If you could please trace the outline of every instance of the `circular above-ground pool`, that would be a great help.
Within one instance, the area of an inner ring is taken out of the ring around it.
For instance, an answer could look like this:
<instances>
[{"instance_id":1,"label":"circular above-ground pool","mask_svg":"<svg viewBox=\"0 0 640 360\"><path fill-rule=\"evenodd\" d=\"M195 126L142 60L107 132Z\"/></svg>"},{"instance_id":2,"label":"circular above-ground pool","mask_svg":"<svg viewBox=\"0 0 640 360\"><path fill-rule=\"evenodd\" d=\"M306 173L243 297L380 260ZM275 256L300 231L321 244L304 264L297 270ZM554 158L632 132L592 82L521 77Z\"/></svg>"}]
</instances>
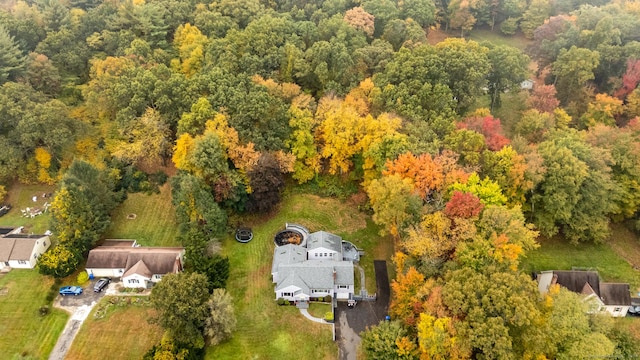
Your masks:
<instances>
[{"instance_id":1,"label":"circular above-ground pool","mask_svg":"<svg viewBox=\"0 0 640 360\"><path fill-rule=\"evenodd\" d=\"M274 241L277 246L283 246L289 244L297 245L301 245L303 241L303 234L297 230L291 229L287 229L279 232L274 236Z\"/></svg>"},{"instance_id":2,"label":"circular above-ground pool","mask_svg":"<svg viewBox=\"0 0 640 360\"><path fill-rule=\"evenodd\" d=\"M246 243L250 242L253 238L253 234L251 228L241 227L236 230L235 238L237 241L242 243Z\"/></svg>"}]
</instances>

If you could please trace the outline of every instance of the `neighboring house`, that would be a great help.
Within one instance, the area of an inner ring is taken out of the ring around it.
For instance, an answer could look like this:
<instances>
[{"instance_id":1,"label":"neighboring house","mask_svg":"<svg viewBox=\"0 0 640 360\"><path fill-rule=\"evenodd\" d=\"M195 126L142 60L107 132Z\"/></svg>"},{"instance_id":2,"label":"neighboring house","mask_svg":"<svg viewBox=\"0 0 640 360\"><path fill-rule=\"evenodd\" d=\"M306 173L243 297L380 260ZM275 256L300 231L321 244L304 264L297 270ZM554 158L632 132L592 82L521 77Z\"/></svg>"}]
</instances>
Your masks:
<instances>
[{"instance_id":1,"label":"neighboring house","mask_svg":"<svg viewBox=\"0 0 640 360\"><path fill-rule=\"evenodd\" d=\"M520 85L520 88L524 90L532 90L534 86L534 81L530 79L528 79L523 81L522 81Z\"/></svg>"},{"instance_id":2,"label":"neighboring house","mask_svg":"<svg viewBox=\"0 0 640 360\"><path fill-rule=\"evenodd\" d=\"M296 302L305 302L313 298L319 298L329 295L338 299L350 299L354 293L354 266L353 261L343 259L343 246L354 248L353 244L342 241L342 237L322 231L309 234L303 234L307 239L305 246L289 244L275 248L272 269L272 277L275 284L275 297ZM287 229L293 228L307 232L302 226L288 224Z\"/></svg>"},{"instance_id":3,"label":"neighboring house","mask_svg":"<svg viewBox=\"0 0 640 360\"><path fill-rule=\"evenodd\" d=\"M106 240L103 245L90 250L86 265L87 273L96 277L120 277L124 286L130 288L147 288L160 281L163 276L170 273L177 273L183 270L185 248L145 247L139 247L134 240Z\"/></svg>"},{"instance_id":4,"label":"neighboring house","mask_svg":"<svg viewBox=\"0 0 640 360\"><path fill-rule=\"evenodd\" d=\"M551 285L557 284L573 292L583 295L584 301L589 303L591 312L606 311L615 317L625 317L631 305L629 285L621 283L609 283L601 282L597 271L573 271L544 271L538 275L538 286L539 290L542 294L546 293Z\"/></svg>"},{"instance_id":5,"label":"neighboring house","mask_svg":"<svg viewBox=\"0 0 640 360\"><path fill-rule=\"evenodd\" d=\"M49 247L51 243L48 235L21 234L22 227L16 228L0 228L0 270L6 267L13 268L26 268L31 269L35 267L37 260Z\"/></svg>"}]
</instances>

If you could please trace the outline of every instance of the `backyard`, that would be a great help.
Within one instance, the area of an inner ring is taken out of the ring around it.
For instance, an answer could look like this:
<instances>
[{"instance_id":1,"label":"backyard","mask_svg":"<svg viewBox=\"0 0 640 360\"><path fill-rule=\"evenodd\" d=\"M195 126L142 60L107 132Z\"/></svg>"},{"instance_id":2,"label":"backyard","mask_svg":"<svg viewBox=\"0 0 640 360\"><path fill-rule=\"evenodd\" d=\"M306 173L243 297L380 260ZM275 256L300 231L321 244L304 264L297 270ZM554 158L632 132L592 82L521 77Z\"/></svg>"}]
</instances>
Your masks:
<instances>
[{"instance_id":1,"label":"backyard","mask_svg":"<svg viewBox=\"0 0 640 360\"><path fill-rule=\"evenodd\" d=\"M174 210L171 201L171 193L169 183L160 187L160 193L149 195L142 193L129 193L127 198L119 207L114 210L112 217L112 223L103 237L114 239L134 239L143 246L179 246L180 244L177 239L178 231Z\"/></svg>"},{"instance_id":2,"label":"backyard","mask_svg":"<svg viewBox=\"0 0 640 360\"><path fill-rule=\"evenodd\" d=\"M41 316L39 312L40 307L52 303L45 298L54 281L49 278L41 276L36 270L15 269L8 273L0 276L0 335L0 354L4 354L3 358L9 358L13 356L32 357L36 359L45 359L53 348L69 317L66 312L53 308L47 316Z\"/></svg>"},{"instance_id":3,"label":"backyard","mask_svg":"<svg viewBox=\"0 0 640 360\"><path fill-rule=\"evenodd\" d=\"M29 232L42 234L49 229L50 213L48 211L33 217L24 217L21 210L36 208L44 210L45 203L51 203L54 197L49 197L55 190L55 186L39 185L26 185L18 183L14 183L8 190L8 195L4 202L11 205L12 209L6 214L0 217L0 226L24 226L25 230ZM42 197L44 193L48 197ZM32 201L35 196L36 202Z\"/></svg>"},{"instance_id":4,"label":"backyard","mask_svg":"<svg viewBox=\"0 0 640 360\"><path fill-rule=\"evenodd\" d=\"M621 225L612 224L612 236L604 244L584 243L573 245L559 236L548 239L542 237L538 239L541 246L537 249L528 253L526 258L522 262L521 268L528 273L535 271L550 270L569 270L573 268L596 270L605 281L614 282L624 282L629 283L633 295L640 290L640 273L634 269L634 264L637 268L640 264L632 261L640 261L640 244L635 236Z\"/></svg>"}]
</instances>

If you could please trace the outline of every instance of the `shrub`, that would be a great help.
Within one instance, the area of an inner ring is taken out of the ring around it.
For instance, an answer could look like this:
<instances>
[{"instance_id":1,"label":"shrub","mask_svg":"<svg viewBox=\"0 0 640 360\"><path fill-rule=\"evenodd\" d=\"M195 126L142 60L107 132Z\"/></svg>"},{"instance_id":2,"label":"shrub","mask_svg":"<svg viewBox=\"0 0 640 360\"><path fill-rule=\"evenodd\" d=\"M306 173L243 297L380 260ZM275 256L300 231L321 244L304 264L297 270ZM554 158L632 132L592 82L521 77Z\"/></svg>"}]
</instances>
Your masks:
<instances>
[{"instance_id":1,"label":"shrub","mask_svg":"<svg viewBox=\"0 0 640 360\"><path fill-rule=\"evenodd\" d=\"M77 276L77 283L81 285L85 283L89 280L89 276L87 272L85 271L81 271Z\"/></svg>"},{"instance_id":2,"label":"shrub","mask_svg":"<svg viewBox=\"0 0 640 360\"><path fill-rule=\"evenodd\" d=\"M277 299L277 304L280 305L284 305L288 302L283 298L282 297Z\"/></svg>"},{"instance_id":3,"label":"shrub","mask_svg":"<svg viewBox=\"0 0 640 360\"><path fill-rule=\"evenodd\" d=\"M333 312L326 312L325 315L324 319L329 322L333 322L334 320L334 316Z\"/></svg>"},{"instance_id":4,"label":"shrub","mask_svg":"<svg viewBox=\"0 0 640 360\"><path fill-rule=\"evenodd\" d=\"M44 316L48 315L50 311L50 307L48 305L44 305L39 308L39 312L40 316Z\"/></svg>"},{"instance_id":5,"label":"shrub","mask_svg":"<svg viewBox=\"0 0 640 360\"><path fill-rule=\"evenodd\" d=\"M56 294L57 293L50 290L47 294L45 298L45 301L49 303L52 302L55 297Z\"/></svg>"},{"instance_id":6,"label":"shrub","mask_svg":"<svg viewBox=\"0 0 640 360\"><path fill-rule=\"evenodd\" d=\"M331 296L330 295L326 295L324 298L324 302L330 303L332 300Z\"/></svg>"}]
</instances>

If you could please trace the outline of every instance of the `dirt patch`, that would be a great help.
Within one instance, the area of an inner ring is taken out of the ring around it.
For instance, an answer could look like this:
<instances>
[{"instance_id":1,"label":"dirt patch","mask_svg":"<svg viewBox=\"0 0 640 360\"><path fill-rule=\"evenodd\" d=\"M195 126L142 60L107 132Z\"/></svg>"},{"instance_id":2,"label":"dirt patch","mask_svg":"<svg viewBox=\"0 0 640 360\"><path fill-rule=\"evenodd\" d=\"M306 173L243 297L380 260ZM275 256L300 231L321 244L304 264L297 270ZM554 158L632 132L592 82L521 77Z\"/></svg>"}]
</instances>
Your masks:
<instances>
[{"instance_id":1,"label":"dirt patch","mask_svg":"<svg viewBox=\"0 0 640 360\"><path fill-rule=\"evenodd\" d=\"M434 45L440 42L441 42L451 36L451 35L444 31L440 29L432 29L434 28L428 30L427 37L427 41L430 45Z\"/></svg>"}]
</instances>

